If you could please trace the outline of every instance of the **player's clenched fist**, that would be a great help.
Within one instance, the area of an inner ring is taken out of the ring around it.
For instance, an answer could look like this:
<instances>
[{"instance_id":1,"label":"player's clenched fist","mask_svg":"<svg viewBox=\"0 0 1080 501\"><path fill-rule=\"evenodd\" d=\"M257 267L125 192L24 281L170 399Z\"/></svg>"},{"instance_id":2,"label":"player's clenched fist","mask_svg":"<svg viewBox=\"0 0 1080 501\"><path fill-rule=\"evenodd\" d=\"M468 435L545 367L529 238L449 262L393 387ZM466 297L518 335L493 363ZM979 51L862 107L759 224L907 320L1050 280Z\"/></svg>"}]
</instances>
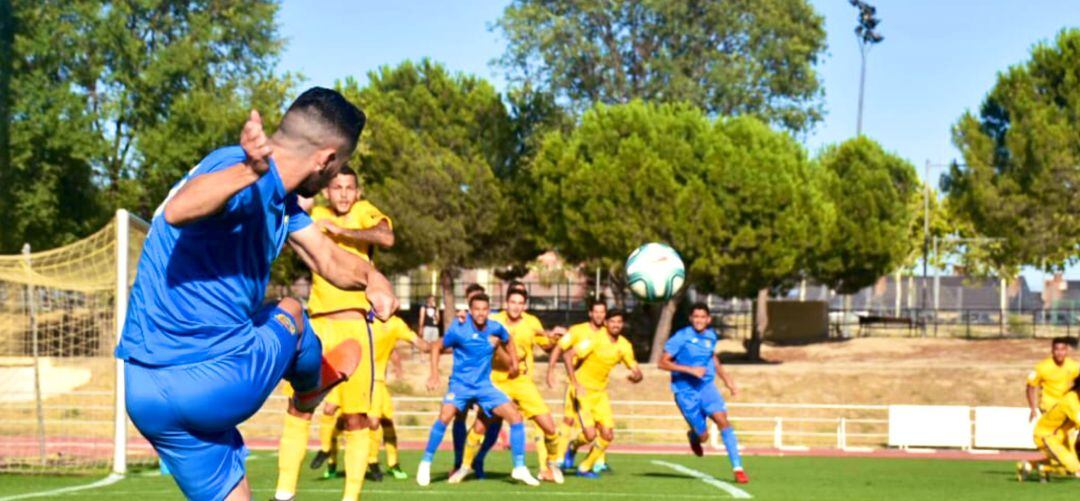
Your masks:
<instances>
[{"instance_id":1,"label":"player's clenched fist","mask_svg":"<svg viewBox=\"0 0 1080 501\"><path fill-rule=\"evenodd\" d=\"M240 143L247 156L245 163L254 171L259 174L265 173L269 167L269 159L272 153L272 149L264 130L261 117L257 111L253 109L241 133Z\"/></svg>"}]
</instances>

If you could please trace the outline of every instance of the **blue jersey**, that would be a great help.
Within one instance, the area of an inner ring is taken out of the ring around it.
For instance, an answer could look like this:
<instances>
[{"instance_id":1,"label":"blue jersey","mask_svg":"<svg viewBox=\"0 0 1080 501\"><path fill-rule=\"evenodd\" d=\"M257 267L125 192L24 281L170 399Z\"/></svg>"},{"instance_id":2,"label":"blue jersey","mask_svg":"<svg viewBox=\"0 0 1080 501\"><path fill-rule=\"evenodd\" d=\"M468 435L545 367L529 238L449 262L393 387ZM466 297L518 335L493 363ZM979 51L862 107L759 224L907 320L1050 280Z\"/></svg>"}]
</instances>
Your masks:
<instances>
[{"instance_id":1,"label":"blue jersey","mask_svg":"<svg viewBox=\"0 0 1080 501\"><path fill-rule=\"evenodd\" d=\"M286 192L275 164L271 158L269 169L259 180L234 195L220 213L183 227L171 226L163 216L164 203L155 211L139 263L121 340L115 352L117 357L155 367L200 362L220 356L250 342L253 331L252 317L262 305L272 262L278 255L289 233L300 230L311 224L311 219L298 207L296 195ZM206 157L171 190L169 199L188 181L200 175L224 169L243 161L246 155L240 146L217 149Z\"/></svg>"},{"instance_id":2,"label":"blue jersey","mask_svg":"<svg viewBox=\"0 0 1080 501\"><path fill-rule=\"evenodd\" d=\"M697 388L706 383L711 383L715 378L715 367L713 360L715 347L718 339L715 331L710 327L701 332L695 331L692 326L687 326L673 334L664 345L664 351L671 354L675 363L691 367L706 367L705 377L699 379L691 375L679 372L672 372L671 381L671 387L674 392L690 388Z\"/></svg>"},{"instance_id":3,"label":"blue jersey","mask_svg":"<svg viewBox=\"0 0 1080 501\"><path fill-rule=\"evenodd\" d=\"M477 328L474 322L470 320L465 324L454 323L443 338L444 347L453 349L453 367L450 379L450 386L461 385L472 388L476 388L485 385L491 385L490 375L496 343L492 337L503 343L509 342L510 336L507 330L499 323L489 319L482 330Z\"/></svg>"}]
</instances>

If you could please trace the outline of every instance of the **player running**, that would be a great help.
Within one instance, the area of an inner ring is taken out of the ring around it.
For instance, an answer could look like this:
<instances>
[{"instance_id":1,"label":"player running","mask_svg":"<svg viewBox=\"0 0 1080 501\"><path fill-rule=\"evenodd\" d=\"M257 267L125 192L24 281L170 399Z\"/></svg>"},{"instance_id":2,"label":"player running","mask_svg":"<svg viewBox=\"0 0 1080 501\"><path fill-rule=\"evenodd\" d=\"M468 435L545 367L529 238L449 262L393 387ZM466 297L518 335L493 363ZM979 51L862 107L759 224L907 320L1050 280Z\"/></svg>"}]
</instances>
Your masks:
<instances>
[{"instance_id":1,"label":"player running","mask_svg":"<svg viewBox=\"0 0 1080 501\"><path fill-rule=\"evenodd\" d=\"M453 350L453 366L448 388L438 417L431 429L423 458L418 468L417 481L420 486L429 486L431 463L446 431L446 427L457 413L475 403L489 416L497 416L511 423L510 437L514 467L510 476L531 486L540 485L525 466L525 432L521 415L506 395L494 387L491 381L491 365L496 346L502 346L508 353L511 362L509 372L511 378L518 376L518 357L508 331L501 325L488 319L490 301L487 295L481 293L475 295L469 300L470 318L466 323L452 326L440 341L435 342L431 351L431 373L428 383L428 391L434 391L440 384L438 364L440 354L445 350Z\"/></svg>"},{"instance_id":2,"label":"player running","mask_svg":"<svg viewBox=\"0 0 1080 501\"><path fill-rule=\"evenodd\" d=\"M1017 464L1017 478L1021 481L1025 480L1033 470L1037 470L1040 481L1048 481L1051 474L1080 476L1080 461L1077 457L1074 442L1071 438L1080 424L1080 379L1077 379L1065 394L1039 418L1033 433L1034 443L1045 456L1044 460L1037 462L1022 461Z\"/></svg>"},{"instance_id":3,"label":"player running","mask_svg":"<svg viewBox=\"0 0 1080 501\"><path fill-rule=\"evenodd\" d=\"M1080 375L1080 365L1076 361L1069 357L1073 341L1067 337L1057 337L1052 340L1052 349L1051 356L1039 362L1027 378L1026 395L1030 410L1030 421L1036 420L1040 414L1048 411L1061 398L1071 389L1074 380Z\"/></svg>"},{"instance_id":4,"label":"player running","mask_svg":"<svg viewBox=\"0 0 1080 501\"><path fill-rule=\"evenodd\" d=\"M345 455L346 478L344 500L358 499L363 485L367 464L370 421L367 415L370 410L374 375L374 359L367 317L370 305L363 291L348 291L337 288L316 270L313 274L312 288L308 306L312 326L327 350L346 340L355 340L361 347L360 363L355 375L328 395L320 419L320 440L323 447L336 441L339 424L348 446ZM376 246L389 247L394 243L392 223L388 217L367 201L359 200L359 181L356 172L345 166L326 189L329 206L315 206L310 213L314 223L342 249L369 262ZM290 500L295 496L297 481L307 449L312 415L290 406L287 410L279 446L279 474L274 500ZM312 463L335 458L321 451Z\"/></svg>"},{"instance_id":5,"label":"player running","mask_svg":"<svg viewBox=\"0 0 1080 501\"><path fill-rule=\"evenodd\" d=\"M691 448L696 456L703 456L704 452L701 444L708 440L707 420L712 419L718 427L731 464L736 482L743 484L750 482L743 468L734 430L727 419L726 402L714 382L718 377L734 397L739 393L733 381L724 370L715 352L718 336L710 326L712 319L707 304L697 303L691 306L690 325L676 332L664 345L664 352L658 364L659 369L671 372L671 389L677 405L691 429L687 434Z\"/></svg>"},{"instance_id":6,"label":"player running","mask_svg":"<svg viewBox=\"0 0 1080 501\"><path fill-rule=\"evenodd\" d=\"M592 444L592 449L577 469L577 476L592 479L599 477L593 468L597 460L603 455L614 438L615 423L607 390L611 371L621 363L631 371L628 380L635 384L643 381L643 374L638 366L630 343L622 334L624 327L624 314L618 310L607 311L604 329L576 342L562 355L570 383L566 394L565 415L578 422L581 428L581 434L571 446L575 448ZM567 442L566 437L560 437L560 447ZM560 346L564 344L560 339Z\"/></svg>"},{"instance_id":7,"label":"player running","mask_svg":"<svg viewBox=\"0 0 1080 501\"><path fill-rule=\"evenodd\" d=\"M348 290L367 290L369 300L379 317L386 318L398 307L389 282L367 262L343 250L320 232L297 204L297 195L313 196L339 172L355 148L366 117L336 91L313 87L294 100L272 137L266 138L258 112L253 111L241 134L241 145L219 149L207 156L176 185L154 215L139 264L117 357L125 360L127 412L138 429L149 440L186 497L197 500L246 500L252 497L244 466L247 450L236 426L256 412L283 377L297 390L289 405L302 412L311 412L330 389L347 379L359 362L359 344L344 342L325 356L299 301L291 299L263 307L271 264L287 240L305 262L337 287Z\"/></svg>"},{"instance_id":8,"label":"player running","mask_svg":"<svg viewBox=\"0 0 1080 501\"><path fill-rule=\"evenodd\" d=\"M552 416L532 377L534 370L534 345L546 350L552 348L564 329L557 328L550 334L546 331L538 318L525 311L528 294L524 289L512 286L507 293L505 310L492 315L490 319L503 325L511 334L519 359L518 376L511 379L508 364L498 356L493 362L492 380L496 387L510 398L526 418L534 421L538 435L536 446L540 467L540 479L562 484L563 480L562 472L556 465L558 442L558 433ZM468 437L462 466L448 479L449 483L460 483L475 467L478 471L483 463L483 458L496 442L502 420L496 420L487 425L482 419L477 419Z\"/></svg>"},{"instance_id":9,"label":"player running","mask_svg":"<svg viewBox=\"0 0 1080 501\"><path fill-rule=\"evenodd\" d=\"M407 478L407 474L401 469L399 461L396 430L393 420L393 405L391 395L386 382L386 374L391 357L399 341L408 343L426 352L431 350L431 345L417 336L400 317L394 316L387 322L377 321L373 324L375 367L375 387L372 395L370 443L368 460L370 477L378 482L382 477L378 460L380 445L385 441L387 456L387 473L400 480Z\"/></svg>"}]
</instances>

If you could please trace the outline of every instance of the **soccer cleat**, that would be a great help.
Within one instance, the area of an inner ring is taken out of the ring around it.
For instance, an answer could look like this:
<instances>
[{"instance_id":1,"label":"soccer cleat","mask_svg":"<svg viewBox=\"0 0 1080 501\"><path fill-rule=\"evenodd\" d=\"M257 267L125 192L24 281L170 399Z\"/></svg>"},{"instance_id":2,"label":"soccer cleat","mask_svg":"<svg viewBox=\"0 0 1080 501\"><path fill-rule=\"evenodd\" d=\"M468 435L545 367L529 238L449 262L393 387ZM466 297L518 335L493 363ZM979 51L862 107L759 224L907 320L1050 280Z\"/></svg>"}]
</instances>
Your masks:
<instances>
[{"instance_id":1,"label":"soccer cleat","mask_svg":"<svg viewBox=\"0 0 1080 501\"><path fill-rule=\"evenodd\" d=\"M1049 466L1041 464L1037 468L1039 480L1040 483L1045 483L1049 482L1052 470Z\"/></svg>"},{"instance_id":2,"label":"soccer cleat","mask_svg":"<svg viewBox=\"0 0 1080 501\"><path fill-rule=\"evenodd\" d=\"M613 474L614 470L610 466L609 464L605 463L596 463L593 468L593 472L598 474L602 473Z\"/></svg>"},{"instance_id":3,"label":"soccer cleat","mask_svg":"<svg viewBox=\"0 0 1080 501\"><path fill-rule=\"evenodd\" d=\"M288 497L279 497L276 495L272 497L271 497L269 501L295 501L295 495Z\"/></svg>"},{"instance_id":4,"label":"soccer cleat","mask_svg":"<svg viewBox=\"0 0 1080 501\"><path fill-rule=\"evenodd\" d=\"M596 479L600 478L599 474L593 471L583 471L577 470L577 477L588 479Z\"/></svg>"},{"instance_id":5,"label":"soccer cleat","mask_svg":"<svg viewBox=\"0 0 1080 501\"><path fill-rule=\"evenodd\" d=\"M421 461L419 465L417 473L416 478L418 485L423 486L428 486L430 483L430 477L431 463L428 461Z\"/></svg>"},{"instance_id":6,"label":"soccer cleat","mask_svg":"<svg viewBox=\"0 0 1080 501\"><path fill-rule=\"evenodd\" d=\"M322 477L324 479L328 479L339 478L344 476L344 472L339 472L336 468L336 463L329 463L324 471L323 470Z\"/></svg>"},{"instance_id":7,"label":"soccer cleat","mask_svg":"<svg viewBox=\"0 0 1080 501\"><path fill-rule=\"evenodd\" d=\"M387 473L397 480L404 480L408 478L407 473L401 469L399 465L396 464L387 468Z\"/></svg>"},{"instance_id":8,"label":"soccer cleat","mask_svg":"<svg viewBox=\"0 0 1080 501\"><path fill-rule=\"evenodd\" d=\"M701 457L704 455L704 452L700 438L694 431L691 430L687 432L687 435L691 449L696 456Z\"/></svg>"},{"instance_id":9,"label":"soccer cleat","mask_svg":"<svg viewBox=\"0 0 1080 501\"><path fill-rule=\"evenodd\" d=\"M1020 461L1016 463L1016 469L1017 481L1022 482L1026 480L1030 475L1032 471L1032 467L1030 462L1026 461Z\"/></svg>"},{"instance_id":10,"label":"soccer cleat","mask_svg":"<svg viewBox=\"0 0 1080 501\"><path fill-rule=\"evenodd\" d=\"M564 456L561 466L562 470L571 470L575 467L574 463L576 452L569 448L568 448Z\"/></svg>"},{"instance_id":11,"label":"soccer cleat","mask_svg":"<svg viewBox=\"0 0 1080 501\"><path fill-rule=\"evenodd\" d=\"M380 482L384 479L384 475L380 468L379 463L373 463L368 465L369 466L365 476L366 479L376 482Z\"/></svg>"},{"instance_id":12,"label":"soccer cleat","mask_svg":"<svg viewBox=\"0 0 1080 501\"><path fill-rule=\"evenodd\" d=\"M458 484L462 482L472 471L472 469L465 465L463 465L452 474L451 474L447 481L450 484Z\"/></svg>"},{"instance_id":13,"label":"soccer cleat","mask_svg":"<svg viewBox=\"0 0 1080 501\"><path fill-rule=\"evenodd\" d=\"M330 457L329 453L321 450L320 449L312 460L309 465L310 469L317 470L321 468L327 461Z\"/></svg>"},{"instance_id":14,"label":"soccer cleat","mask_svg":"<svg viewBox=\"0 0 1080 501\"><path fill-rule=\"evenodd\" d=\"M342 341L333 349L323 355L320 381L320 385L314 389L303 393L296 393L293 397L294 408L302 412L309 413L313 412L331 390L338 385L346 381L351 374L355 371L360 362L361 348L358 342L354 339L347 339Z\"/></svg>"},{"instance_id":15,"label":"soccer cleat","mask_svg":"<svg viewBox=\"0 0 1080 501\"><path fill-rule=\"evenodd\" d=\"M748 476L746 474L742 469L738 469L733 471L736 483L741 484L748 484L749 482Z\"/></svg>"},{"instance_id":16,"label":"soccer cleat","mask_svg":"<svg viewBox=\"0 0 1080 501\"><path fill-rule=\"evenodd\" d=\"M539 476L541 480L549 481L558 484L564 484L564 476L562 472L555 461L550 461L548 464L548 468L539 472Z\"/></svg>"},{"instance_id":17,"label":"soccer cleat","mask_svg":"<svg viewBox=\"0 0 1080 501\"><path fill-rule=\"evenodd\" d=\"M540 482L535 478L534 478L526 466L520 466L514 468L511 473L511 478L522 482L530 486L539 486Z\"/></svg>"}]
</instances>

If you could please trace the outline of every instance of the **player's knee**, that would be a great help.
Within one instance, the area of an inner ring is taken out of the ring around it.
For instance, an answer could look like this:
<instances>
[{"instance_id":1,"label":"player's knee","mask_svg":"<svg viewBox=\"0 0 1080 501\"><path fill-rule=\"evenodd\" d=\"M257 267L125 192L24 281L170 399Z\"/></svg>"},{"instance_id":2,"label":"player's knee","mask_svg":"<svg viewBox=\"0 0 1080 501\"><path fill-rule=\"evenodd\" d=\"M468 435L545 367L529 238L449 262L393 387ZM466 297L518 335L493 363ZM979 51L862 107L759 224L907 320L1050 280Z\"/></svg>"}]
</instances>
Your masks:
<instances>
[{"instance_id":1,"label":"player's knee","mask_svg":"<svg viewBox=\"0 0 1080 501\"><path fill-rule=\"evenodd\" d=\"M369 426L367 418L365 414L345 414L343 418L345 422L345 429L351 431L363 429L367 429Z\"/></svg>"},{"instance_id":2,"label":"player's knee","mask_svg":"<svg viewBox=\"0 0 1080 501\"><path fill-rule=\"evenodd\" d=\"M335 405L327 403L328 404L324 404L323 413L328 416L332 416L337 413L338 407Z\"/></svg>"},{"instance_id":3,"label":"player's knee","mask_svg":"<svg viewBox=\"0 0 1080 501\"><path fill-rule=\"evenodd\" d=\"M726 414L722 413L718 413L714 415L714 419L718 427L722 430L730 427L731 426Z\"/></svg>"},{"instance_id":4,"label":"player's knee","mask_svg":"<svg viewBox=\"0 0 1080 501\"><path fill-rule=\"evenodd\" d=\"M392 420L384 418L383 418L379 420L380 424L382 427L391 429L394 428L394 424Z\"/></svg>"},{"instance_id":5,"label":"player's knee","mask_svg":"<svg viewBox=\"0 0 1080 501\"><path fill-rule=\"evenodd\" d=\"M292 317L298 333L302 333L303 329L303 306L299 301L291 297L287 297L279 302L277 306L286 312Z\"/></svg>"},{"instance_id":6,"label":"player's knee","mask_svg":"<svg viewBox=\"0 0 1080 501\"><path fill-rule=\"evenodd\" d=\"M287 414L296 417L307 420L311 420L313 415L313 414L309 412L305 412L298 410L295 406L293 399L289 398L287 406Z\"/></svg>"},{"instance_id":7,"label":"player's knee","mask_svg":"<svg viewBox=\"0 0 1080 501\"><path fill-rule=\"evenodd\" d=\"M613 441L614 437L614 429L605 428L601 430L600 434L603 439L609 442Z\"/></svg>"}]
</instances>

